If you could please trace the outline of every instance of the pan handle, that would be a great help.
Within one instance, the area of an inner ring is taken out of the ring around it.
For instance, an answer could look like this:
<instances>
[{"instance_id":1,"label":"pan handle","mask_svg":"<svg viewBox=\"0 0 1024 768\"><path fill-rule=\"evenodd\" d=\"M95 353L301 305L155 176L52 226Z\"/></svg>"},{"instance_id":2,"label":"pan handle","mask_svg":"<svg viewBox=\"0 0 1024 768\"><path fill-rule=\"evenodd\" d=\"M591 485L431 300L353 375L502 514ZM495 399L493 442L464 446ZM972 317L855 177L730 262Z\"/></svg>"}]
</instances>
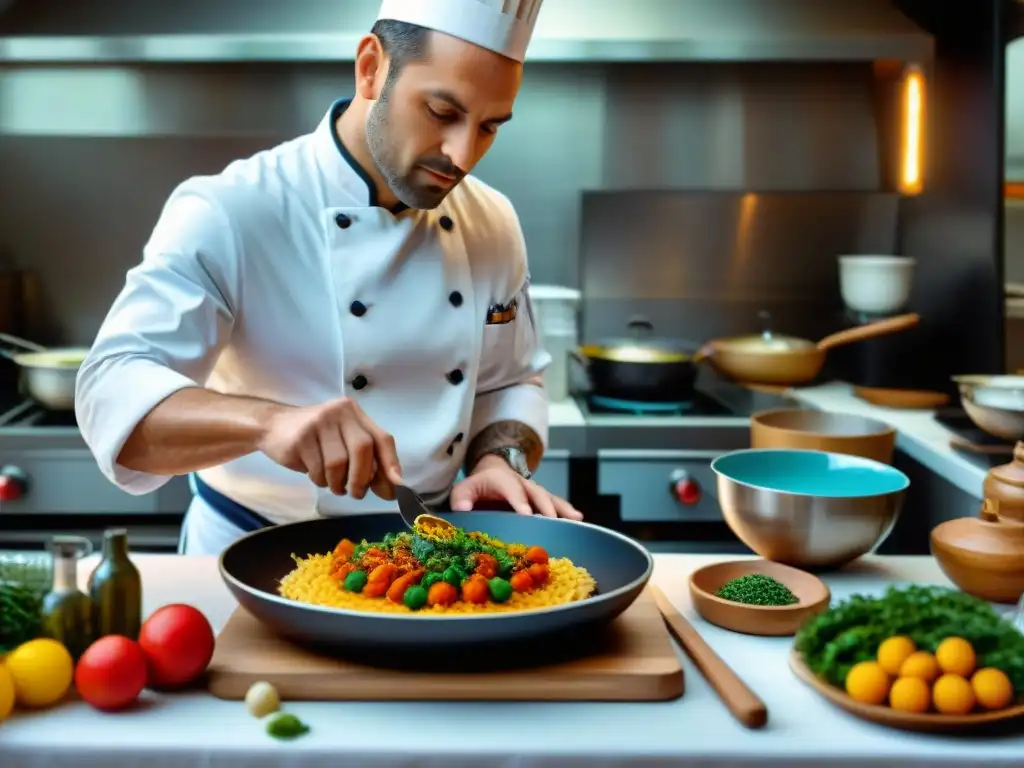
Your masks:
<instances>
[{"instance_id":1,"label":"pan handle","mask_svg":"<svg viewBox=\"0 0 1024 768\"><path fill-rule=\"evenodd\" d=\"M48 351L46 347L10 334L0 333L0 341L14 347L22 352L43 352Z\"/></svg>"},{"instance_id":2,"label":"pan handle","mask_svg":"<svg viewBox=\"0 0 1024 768\"><path fill-rule=\"evenodd\" d=\"M869 323L832 334L818 342L817 347L818 351L826 351L836 347L889 334L908 329L917 325L921 319L918 313L909 313Z\"/></svg>"}]
</instances>

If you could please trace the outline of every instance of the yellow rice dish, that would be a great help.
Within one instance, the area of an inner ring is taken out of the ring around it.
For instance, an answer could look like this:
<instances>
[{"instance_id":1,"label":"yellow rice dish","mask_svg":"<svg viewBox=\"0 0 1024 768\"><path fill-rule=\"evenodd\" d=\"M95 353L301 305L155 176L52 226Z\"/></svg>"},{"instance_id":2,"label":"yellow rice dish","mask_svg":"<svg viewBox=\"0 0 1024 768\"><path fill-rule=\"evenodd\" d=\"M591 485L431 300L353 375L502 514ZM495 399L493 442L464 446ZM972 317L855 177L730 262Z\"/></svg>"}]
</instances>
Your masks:
<instances>
[{"instance_id":1,"label":"yellow rice dish","mask_svg":"<svg viewBox=\"0 0 1024 768\"><path fill-rule=\"evenodd\" d=\"M384 541L355 543L343 538L333 552L293 558L297 566L279 582L280 596L310 604L359 611L418 615L499 613L532 610L583 600L594 594L597 584L588 571L565 558L552 558L540 547L504 543L477 532L468 533L438 518L423 516L416 521L416 531L385 535Z\"/></svg>"}]
</instances>

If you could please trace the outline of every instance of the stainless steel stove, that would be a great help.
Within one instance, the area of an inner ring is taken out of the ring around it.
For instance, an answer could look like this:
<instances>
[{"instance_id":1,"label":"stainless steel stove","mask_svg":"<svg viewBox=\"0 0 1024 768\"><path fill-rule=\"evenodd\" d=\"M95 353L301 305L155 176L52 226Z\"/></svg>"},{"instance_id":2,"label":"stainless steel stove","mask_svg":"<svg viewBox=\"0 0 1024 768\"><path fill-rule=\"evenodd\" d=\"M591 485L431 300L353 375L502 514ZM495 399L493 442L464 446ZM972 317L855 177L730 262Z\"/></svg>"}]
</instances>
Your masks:
<instances>
[{"instance_id":1,"label":"stainless steel stove","mask_svg":"<svg viewBox=\"0 0 1024 768\"><path fill-rule=\"evenodd\" d=\"M772 408L797 407L796 402L785 396L747 389L707 376L699 383L695 395L686 401L654 404L617 401L581 394L577 400L586 422L585 454L572 463L572 502L587 513L589 521L624 532L650 545L690 551L747 551L726 526L721 514L711 462L724 453L749 447L749 421L751 413Z\"/></svg>"},{"instance_id":2,"label":"stainless steel stove","mask_svg":"<svg viewBox=\"0 0 1024 768\"><path fill-rule=\"evenodd\" d=\"M137 497L121 491L102 475L77 426L73 412L48 411L30 400L12 398L0 406L0 549L40 549L54 533L71 533L87 537L98 545L105 527L128 527L131 547L138 551L175 551L181 523L190 497L186 480L177 477L155 493Z\"/></svg>"}]
</instances>

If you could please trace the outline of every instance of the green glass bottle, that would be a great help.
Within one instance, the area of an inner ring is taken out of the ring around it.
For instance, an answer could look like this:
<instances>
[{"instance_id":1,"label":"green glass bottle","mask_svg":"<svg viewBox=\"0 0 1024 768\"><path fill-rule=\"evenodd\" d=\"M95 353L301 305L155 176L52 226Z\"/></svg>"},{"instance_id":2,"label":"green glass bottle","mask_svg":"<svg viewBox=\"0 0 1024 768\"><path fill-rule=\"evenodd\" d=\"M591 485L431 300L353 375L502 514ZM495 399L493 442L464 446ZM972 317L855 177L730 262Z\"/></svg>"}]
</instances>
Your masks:
<instances>
[{"instance_id":1,"label":"green glass bottle","mask_svg":"<svg viewBox=\"0 0 1024 768\"><path fill-rule=\"evenodd\" d=\"M142 589L140 573L130 559L127 534L124 528L105 530L102 559L90 576L88 586L93 612L93 623L97 638L116 633L137 641L140 632L142 613Z\"/></svg>"},{"instance_id":2,"label":"green glass bottle","mask_svg":"<svg viewBox=\"0 0 1024 768\"><path fill-rule=\"evenodd\" d=\"M53 562L53 574L52 587L43 599L41 613L43 635L61 642L76 661L94 640L92 622L92 600L78 588L77 565L79 558L91 552L91 546L88 540L75 536L54 536L51 542Z\"/></svg>"}]
</instances>

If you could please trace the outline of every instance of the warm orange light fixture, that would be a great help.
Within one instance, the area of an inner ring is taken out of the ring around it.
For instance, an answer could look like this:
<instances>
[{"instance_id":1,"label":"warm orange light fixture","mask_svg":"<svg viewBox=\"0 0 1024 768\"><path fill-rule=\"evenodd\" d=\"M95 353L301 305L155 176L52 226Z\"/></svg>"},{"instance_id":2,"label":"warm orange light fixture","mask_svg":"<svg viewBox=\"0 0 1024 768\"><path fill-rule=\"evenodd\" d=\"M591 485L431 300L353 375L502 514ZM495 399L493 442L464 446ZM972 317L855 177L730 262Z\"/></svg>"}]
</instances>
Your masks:
<instances>
[{"instance_id":1,"label":"warm orange light fixture","mask_svg":"<svg viewBox=\"0 0 1024 768\"><path fill-rule=\"evenodd\" d=\"M899 192L905 195L916 195L921 193L923 188L924 124L925 96L925 80L922 70L914 65L904 71L901 83L901 142L900 165L898 177Z\"/></svg>"}]
</instances>

